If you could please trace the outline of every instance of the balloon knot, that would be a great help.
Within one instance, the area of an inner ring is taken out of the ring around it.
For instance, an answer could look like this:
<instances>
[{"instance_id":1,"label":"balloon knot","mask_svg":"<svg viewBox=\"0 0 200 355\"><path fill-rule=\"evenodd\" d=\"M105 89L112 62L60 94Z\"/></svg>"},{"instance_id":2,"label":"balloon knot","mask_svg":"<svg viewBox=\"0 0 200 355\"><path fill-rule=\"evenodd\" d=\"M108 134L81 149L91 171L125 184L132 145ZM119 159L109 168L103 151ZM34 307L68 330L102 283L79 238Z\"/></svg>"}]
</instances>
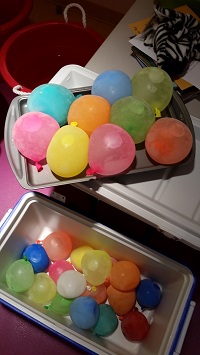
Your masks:
<instances>
[{"instance_id":1,"label":"balloon knot","mask_svg":"<svg viewBox=\"0 0 200 355\"><path fill-rule=\"evenodd\" d=\"M38 173L39 172L43 169L42 165L37 162L36 161L35 165L37 169Z\"/></svg>"},{"instance_id":2,"label":"balloon knot","mask_svg":"<svg viewBox=\"0 0 200 355\"><path fill-rule=\"evenodd\" d=\"M86 176L90 176L94 175L97 171L95 169L89 168L86 170Z\"/></svg>"},{"instance_id":3,"label":"balloon knot","mask_svg":"<svg viewBox=\"0 0 200 355\"><path fill-rule=\"evenodd\" d=\"M96 287L93 285L91 289L94 293L96 291Z\"/></svg>"},{"instance_id":4,"label":"balloon knot","mask_svg":"<svg viewBox=\"0 0 200 355\"><path fill-rule=\"evenodd\" d=\"M161 113L159 109L155 107L155 117L161 117Z\"/></svg>"},{"instance_id":5,"label":"balloon knot","mask_svg":"<svg viewBox=\"0 0 200 355\"><path fill-rule=\"evenodd\" d=\"M124 317L124 316L121 315L118 317L120 321L122 321Z\"/></svg>"},{"instance_id":6,"label":"balloon knot","mask_svg":"<svg viewBox=\"0 0 200 355\"><path fill-rule=\"evenodd\" d=\"M78 125L79 124L75 121L73 121L69 124L72 126L77 127Z\"/></svg>"}]
</instances>

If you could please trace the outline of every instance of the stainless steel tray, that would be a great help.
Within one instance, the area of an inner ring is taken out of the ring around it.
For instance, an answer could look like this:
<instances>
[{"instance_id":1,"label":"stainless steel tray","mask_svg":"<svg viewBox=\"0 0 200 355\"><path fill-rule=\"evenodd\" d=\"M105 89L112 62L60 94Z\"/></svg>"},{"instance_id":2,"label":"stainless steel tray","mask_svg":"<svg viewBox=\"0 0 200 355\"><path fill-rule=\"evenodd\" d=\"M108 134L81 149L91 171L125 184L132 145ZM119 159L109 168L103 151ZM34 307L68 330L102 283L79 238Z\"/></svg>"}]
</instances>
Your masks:
<instances>
[{"instance_id":1,"label":"stainless steel tray","mask_svg":"<svg viewBox=\"0 0 200 355\"><path fill-rule=\"evenodd\" d=\"M35 165L21 155L15 146L12 140L12 131L15 121L23 114L27 112L27 96L21 96L13 99L8 111L5 124L4 136L6 152L10 165L17 179L22 187L26 189L38 189L53 186L64 185L70 183L83 182L98 178L96 176L86 176L86 169L79 175L73 178L60 178L52 173L52 172L47 164L43 166L43 171L38 172ZM194 161L195 151L195 142L193 126L188 112L179 95L174 91L172 99L168 107L162 112L162 116L174 117L182 121L188 126L192 133L194 140L193 148L187 158L178 165L184 165L189 164ZM120 175L127 175L155 170L159 170L167 167L155 163L149 159L143 144L137 144L136 158L126 173ZM88 93L88 87L86 91L82 92L79 90L74 89L73 92L78 94L83 93ZM99 177L98 179L102 178L104 177Z\"/></svg>"}]
</instances>

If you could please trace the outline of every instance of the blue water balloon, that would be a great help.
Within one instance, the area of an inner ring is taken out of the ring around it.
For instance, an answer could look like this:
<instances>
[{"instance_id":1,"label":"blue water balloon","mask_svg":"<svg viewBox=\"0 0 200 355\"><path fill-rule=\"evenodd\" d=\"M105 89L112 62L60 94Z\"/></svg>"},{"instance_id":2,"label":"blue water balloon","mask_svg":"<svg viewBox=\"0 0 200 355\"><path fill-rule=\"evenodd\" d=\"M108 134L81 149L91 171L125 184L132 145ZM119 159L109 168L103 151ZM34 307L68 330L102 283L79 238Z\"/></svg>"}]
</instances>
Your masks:
<instances>
[{"instance_id":1,"label":"blue water balloon","mask_svg":"<svg viewBox=\"0 0 200 355\"><path fill-rule=\"evenodd\" d=\"M146 278L148 279L143 279L140 283L136 291L136 298L138 302L142 308L155 308L159 303L161 298L162 292L160 286L153 280Z\"/></svg>"},{"instance_id":2,"label":"blue water balloon","mask_svg":"<svg viewBox=\"0 0 200 355\"><path fill-rule=\"evenodd\" d=\"M23 253L22 257L25 258L31 263L35 273L46 271L50 263L50 260L45 250L41 244L34 243L26 247Z\"/></svg>"},{"instance_id":3,"label":"blue water balloon","mask_svg":"<svg viewBox=\"0 0 200 355\"><path fill-rule=\"evenodd\" d=\"M118 70L106 70L97 76L93 83L91 93L94 95L98 95L103 97L108 101L109 101L111 105L116 101L123 97L132 95L132 87L131 80L127 74L122 71Z\"/></svg>"},{"instance_id":4,"label":"blue water balloon","mask_svg":"<svg viewBox=\"0 0 200 355\"><path fill-rule=\"evenodd\" d=\"M99 315L99 306L95 299L92 298L88 296L80 296L73 301L70 307L69 314L73 322L78 328L83 329L89 329L93 327L97 322Z\"/></svg>"}]
</instances>

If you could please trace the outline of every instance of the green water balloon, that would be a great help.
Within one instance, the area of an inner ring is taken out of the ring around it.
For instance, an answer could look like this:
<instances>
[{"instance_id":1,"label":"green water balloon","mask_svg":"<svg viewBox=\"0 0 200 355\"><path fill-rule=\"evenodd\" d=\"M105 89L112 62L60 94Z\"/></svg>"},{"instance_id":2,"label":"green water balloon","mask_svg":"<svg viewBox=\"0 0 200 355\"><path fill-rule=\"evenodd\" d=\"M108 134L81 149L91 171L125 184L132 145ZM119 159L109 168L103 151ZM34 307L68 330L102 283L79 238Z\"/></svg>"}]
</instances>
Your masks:
<instances>
[{"instance_id":1,"label":"green water balloon","mask_svg":"<svg viewBox=\"0 0 200 355\"><path fill-rule=\"evenodd\" d=\"M161 112L166 108L170 101L172 97L173 91L173 85L172 81L170 77L164 70L157 67L146 67L135 73L131 80L132 86L132 94L137 97L146 101L153 109L155 111L157 110Z\"/></svg>"},{"instance_id":2,"label":"green water balloon","mask_svg":"<svg viewBox=\"0 0 200 355\"><path fill-rule=\"evenodd\" d=\"M127 96L115 102L112 106L111 111L110 122L121 127L130 134L133 139L135 144L140 143L144 141L149 130L152 125L155 121L155 114L153 110L150 105L146 102L136 97L132 96Z\"/></svg>"},{"instance_id":3,"label":"green water balloon","mask_svg":"<svg viewBox=\"0 0 200 355\"><path fill-rule=\"evenodd\" d=\"M6 275L6 282L9 288L14 291L20 293L25 291L29 289L34 283L35 277L33 268L31 264L28 260L22 259L20 259L15 261L11 264L7 270Z\"/></svg>"},{"instance_id":4,"label":"green water balloon","mask_svg":"<svg viewBox=\"0 0 200 355\"><path fill-rule=\"evenodd\" d=\"M51 303L48 308L49 309L53 311L55 313L59 315L64 316L69 314L69 310L72 302L73 302L74 299L68 299L63 297L59 294L57 293L56 295L51 302Z\"/></svg>"}]
</instances>

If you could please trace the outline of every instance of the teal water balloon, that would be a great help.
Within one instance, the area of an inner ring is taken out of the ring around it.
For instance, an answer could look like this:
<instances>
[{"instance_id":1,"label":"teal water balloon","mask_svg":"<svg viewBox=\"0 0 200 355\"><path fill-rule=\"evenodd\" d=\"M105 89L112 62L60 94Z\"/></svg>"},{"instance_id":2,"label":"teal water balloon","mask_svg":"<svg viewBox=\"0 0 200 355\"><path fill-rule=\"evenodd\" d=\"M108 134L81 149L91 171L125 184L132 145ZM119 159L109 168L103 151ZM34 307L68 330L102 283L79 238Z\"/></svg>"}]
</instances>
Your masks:
<instances>
[{"instance_id":1,"label":"teal water balloon","mask_svg":"<svg viewBox=\"0 0 200 355\"><path fill-rule=\"evenodd\" d=\"M155 67L146 67L135 73L131 80L132 84L132 94L137 97L146 101L152 108L155 112L157 110L161 112L166 108L170 101L172 97L173 91L173 84L171 79L169 75L162 69Z\"/></svg>"},{"instance_id":2,"label":"teal water balloon","mask_svg":"<svg viewBox=\"0 0 200 355\"><path fill-rule=\"evenodd\" d=\"M100 336L108 336L112 334L116 329L118 325L118 318L113 309L109 304L103 304L99 305L99 316L98 320L96 324L93 328L92 330L95 335Z\"/></svg>"},{"instance_id":3,"label":"teal water balloon","mask_svg":"<svg viewBox=\"0 0 200 355\"><path fill-rule=\"evenodd\" d=\"M33 268L30 262L24 259L20 259L15 261L11 264L7 270L6 275L6 282L9 288L14 291L19 293L27 291L34 283L35 277Z\"/></svg>"},{"instance_id":4,"label":"teal water balloon","mask_svg":"<svg viewBox=\"0 0 200 355\"><path fill-rule=\"evenodd\" d=\"M132 95L132 89L131 80L129 76L124 72L119 70L106 70L98 75L94 81L92 87L91 94L96 95L104 97L111 105L116 101L123 97L127 96Z\"/></svg>"},{"instance_id":5,"label":"teal water balloon","mask_svg":"<svg viewBox=\"0 0 200 355\"><path fill-rule=\"evenodd\" d=\"M58 122L60 126L62 126L67 123L67 118L68 112L72 102L75 100L75 97L71 91L65 87L61 85L49 83L47 84L43 84L35 88L28 97L27 104L28 111L39 111L47 114L51 116Z\"/></svg>"},{"instance_id":6,"label":"teal water balloon","mask_svg":"<svg viewBox=\"0 0 200 355\"><path fill-rule=\"evenodd\" d=\"M155 115L153 110L150 105L146 102L134 96L129 96L121 99L117 101L112 105L110 118L110 122L114 124L119 126L129 133L135 143L136 144L140 143L144 141L149 130L152 125L155 121Z\"/></svg>"},{"instance_id":7,"label":"teal water balloon","mask_svg":"<svg viewBox=\"0 0 200 355\"><path fill-rule=\"evenodd\" d=\"M69 310L72 303L74 299L68 299L63 297L59 294L57 293L56 295L51 302L51 303L47 308L51 310L55 313L59 315L64 316L69 315Z\"/></svg>"},{"instance_id":8,"label":"teal water balloon","mask_svg":"<svg viewBox=\"0 0 200 355\"><path fill-rule=\"evenodd\" d=\"M32 287L28 289L27 294L28 297L34 302L38 304L45 305L49 304L56 294L56 285L52 279L47 273L41 272L42 273L37 273L35 276L35 281Z\"/></svg>"}]
</instances>

